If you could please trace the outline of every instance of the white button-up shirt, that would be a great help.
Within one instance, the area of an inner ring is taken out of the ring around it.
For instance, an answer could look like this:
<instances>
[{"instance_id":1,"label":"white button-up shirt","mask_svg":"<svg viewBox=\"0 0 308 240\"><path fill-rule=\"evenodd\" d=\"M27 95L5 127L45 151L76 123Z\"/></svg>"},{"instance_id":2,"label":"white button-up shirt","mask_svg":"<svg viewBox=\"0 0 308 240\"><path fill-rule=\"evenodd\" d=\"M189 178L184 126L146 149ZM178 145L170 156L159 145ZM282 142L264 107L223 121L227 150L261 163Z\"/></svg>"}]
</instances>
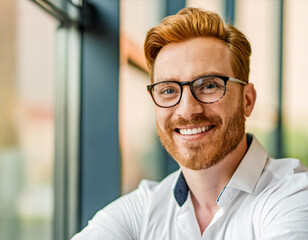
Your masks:
<instances>
[{"instance_id":1,"label":"white button-up shirt","mask_svg":"<svg viewBox=\"0 0 308 240\"><path fill-rule=\"evenodd\" d=\"M297 159L273 159L268 157L266 152L254 136L248 151L230 180L217 199L219 209L205 231L201 234L195 214L189 190L183 175L180 170L170 175L160 183L143 180L137 189L113 202L96 214L85 229L78 234L74 236L72 240L114 240L163 240L167 239L186 240L202 239L219 240L252 240L256 239L269 240L308 240L308 175L307 170Z\"/></svg>"}]
</instances>

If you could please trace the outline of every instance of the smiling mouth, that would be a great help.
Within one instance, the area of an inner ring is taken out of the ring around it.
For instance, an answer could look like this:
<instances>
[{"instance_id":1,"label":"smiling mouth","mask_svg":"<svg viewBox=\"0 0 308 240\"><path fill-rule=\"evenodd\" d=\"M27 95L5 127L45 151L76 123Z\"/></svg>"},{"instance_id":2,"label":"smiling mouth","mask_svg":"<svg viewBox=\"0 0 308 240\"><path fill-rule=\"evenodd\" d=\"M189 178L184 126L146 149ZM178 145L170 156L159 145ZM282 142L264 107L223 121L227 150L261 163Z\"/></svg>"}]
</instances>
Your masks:
<instances>
[{"instance_id":1,"label":"smiling mouth","mask_svg":"<svg viewBox=\"0 0 308 240\"><path fill-rule=\"evenodd\" d=\"M206 132L207 131L208 131L214 127L216 125L209 125L207 126L198 127L192 128L179 128L175 129L175 131L182 135L194 135Z\"/></svg>"}]
</instances>

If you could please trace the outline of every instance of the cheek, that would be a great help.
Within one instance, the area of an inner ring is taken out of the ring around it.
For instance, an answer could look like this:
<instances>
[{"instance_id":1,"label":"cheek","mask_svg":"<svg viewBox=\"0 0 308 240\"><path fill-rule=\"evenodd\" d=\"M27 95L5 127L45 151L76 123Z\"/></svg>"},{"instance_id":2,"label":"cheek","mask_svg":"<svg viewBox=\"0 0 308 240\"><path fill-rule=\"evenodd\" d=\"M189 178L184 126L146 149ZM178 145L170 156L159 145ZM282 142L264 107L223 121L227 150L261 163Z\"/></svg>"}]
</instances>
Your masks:
<instances>
[{"instance_id":1,"label":"cheek","mask_svg":"<svg viewBox=\"0 0 308 240\"><path fill-rule=\"evenodd\" d=\"M156 120L157 125L163 130L164 130L165 123L171 118L172 114L170 110L168 109L160 108L156 106L155 110Z\"/></svg>"},{"instance_id":2,"label":"cheek","mask_svg":"<svg viewBox=\"0 0 308 240\"><path fill-rule=\"evenodd\" d=\"M163 123L165 118L164 115L165 115L162 110L161 108L156 107L155 109L156 121L158 125L161 129L163 127Z\"/></svg>"},{"instance_id":3,"label":"cheek","mask_svg":"<svg viewBox=\"0 0 308 240\"><path fill-rule=\"evenodd\" d=\"M234 101L226 101L224 102L218 102L216 106L215 103L212 107L211 105L211 109L208 109L207 113L212 116L215 116L221 118L222 122L222 125L219 127L225 128L228 123L228 121L230 118L230 116L233 116L239 106L237 106L232 102Z\"/></svg>"},{"instance_id":4,"label":"cheek","mask_svg":"<svg viewBox=\"0 0 308 240\"><path fill-rule=\"evenodd\" d=\"M231 91L227 92L223 99L220 101L219 101L216 109L218 114L219 112L223 118L223 116L228 116L232 115L237 111L240 106L241 108L240 104L243 104L242 95L240 92L240 89L238 89L238 91ZM232 94L230 93L232 92Z\"/></svg>"}]
</instances>

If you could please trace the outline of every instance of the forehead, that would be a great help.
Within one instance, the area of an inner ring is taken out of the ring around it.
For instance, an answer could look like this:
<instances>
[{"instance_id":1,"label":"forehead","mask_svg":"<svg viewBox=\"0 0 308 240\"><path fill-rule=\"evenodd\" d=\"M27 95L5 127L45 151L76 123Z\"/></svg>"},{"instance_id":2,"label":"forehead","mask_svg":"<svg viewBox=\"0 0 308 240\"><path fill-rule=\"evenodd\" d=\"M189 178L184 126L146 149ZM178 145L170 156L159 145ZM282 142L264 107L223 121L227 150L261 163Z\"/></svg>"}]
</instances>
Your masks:
<instances>
[{"instance_id":1,"label":"forehead","mask_svg":"<svg viewBox=\"0 0 308 240\"><path fill-rule=\"evenodd\" d=\"M161 49L155 61L153 78L155 83L156 82L167 80L185 81L189 81L201 75L216 74L233 77L233 74L230 61L230 52L226 43L221 40L209 37L200 37L177 43L172 43L165 46Z\"/></svg>"}]
</instances>

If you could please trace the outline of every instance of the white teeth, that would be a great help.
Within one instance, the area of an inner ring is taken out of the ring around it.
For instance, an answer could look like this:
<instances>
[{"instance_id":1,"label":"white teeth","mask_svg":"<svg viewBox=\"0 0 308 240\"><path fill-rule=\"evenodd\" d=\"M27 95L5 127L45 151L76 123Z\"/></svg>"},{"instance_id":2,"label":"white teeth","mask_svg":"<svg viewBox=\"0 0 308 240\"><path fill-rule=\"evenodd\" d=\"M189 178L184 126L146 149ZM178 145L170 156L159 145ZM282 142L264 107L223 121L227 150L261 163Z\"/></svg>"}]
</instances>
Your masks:
<instances>
[{"instance_id":1,"label":"white teeth","mask_svg":"<svg viewBox=\"0 0 308 240\"><path fill-rule=\"evenodd\" d=\"M212 127L210 126L205 126L196 128L188 129L179 129L180 134L185 135L194 135L199 133L204 132L210 129Z\"/></svg>"}]
</instances>

